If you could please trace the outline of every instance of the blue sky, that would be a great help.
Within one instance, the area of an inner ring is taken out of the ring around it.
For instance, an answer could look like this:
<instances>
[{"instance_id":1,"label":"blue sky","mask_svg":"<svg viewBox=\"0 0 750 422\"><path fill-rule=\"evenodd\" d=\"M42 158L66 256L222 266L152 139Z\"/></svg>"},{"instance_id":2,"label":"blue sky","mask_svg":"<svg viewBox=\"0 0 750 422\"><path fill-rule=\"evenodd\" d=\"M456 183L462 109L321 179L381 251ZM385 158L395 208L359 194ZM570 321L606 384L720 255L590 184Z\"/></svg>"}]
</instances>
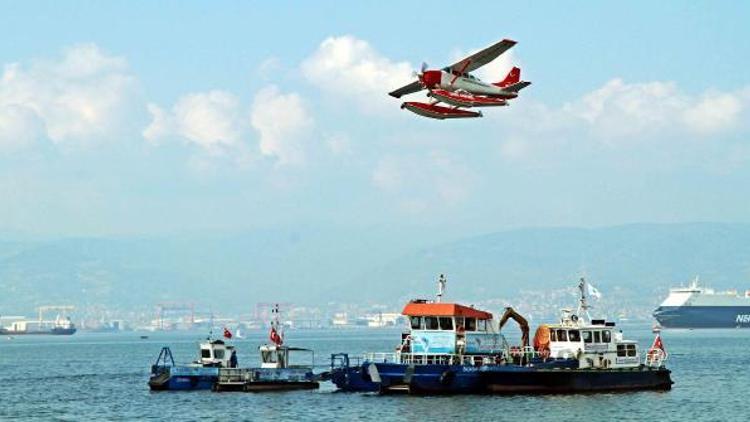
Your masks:
<instances>
[{"instance_id":1,"label":"blue sky","mask_svg":"<svg viewBox=\"0 0 750 422\"><path fill-rule=\"evenodd\" d=\"M403 234L439 230L453 237L519 226L595 226L634 222L747 221L750 210L749 62L750 6L740 2L519 3L477 2L461 7L454 2L405 3L361 2L91 2L6 2L0 20L0 181L0 231L56 235L134 234L315 225L404 229ZM512 64L521 64L524 78L535 82L510 108L487 111L483 120L441 122L422 119L398 109L399 101L385 96L424 61L439 67L505 36L520 42L511 52L479 74L499 80Z\"/></svg>"}]
</instances>

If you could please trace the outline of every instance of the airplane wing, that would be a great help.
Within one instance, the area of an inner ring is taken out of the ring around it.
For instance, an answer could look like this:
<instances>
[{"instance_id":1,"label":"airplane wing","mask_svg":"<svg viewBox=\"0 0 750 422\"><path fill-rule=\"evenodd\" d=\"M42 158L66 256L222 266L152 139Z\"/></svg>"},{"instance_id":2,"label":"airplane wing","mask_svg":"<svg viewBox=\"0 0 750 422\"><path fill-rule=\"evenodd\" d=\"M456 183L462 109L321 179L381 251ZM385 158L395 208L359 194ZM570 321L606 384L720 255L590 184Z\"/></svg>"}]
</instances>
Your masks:
<instances>
[{"instance_id":1,"label":"airplane wing","mask_svg":"<svg viewBox=\"0 0 750 422\"><path fill-rule=\"evenodd\" d=\"M388 94L396 98L400 98L401 96L413 93L420 91L424 88L422 84L418 81L414 81L414 82L397 89Z\"/></svg>"},{"instance_id":2,"label":"airplane wing","mask_svg":"<svg viewBox=\"0 0 750 422\"><path fill-rule=\"evenodd\" d=\"M477 69L489 63L508 50L518 42L508 39L504 39L496 43L455 63L448 67L453 71L463 73L468 73Z\"/></svg>"}]
</instances>

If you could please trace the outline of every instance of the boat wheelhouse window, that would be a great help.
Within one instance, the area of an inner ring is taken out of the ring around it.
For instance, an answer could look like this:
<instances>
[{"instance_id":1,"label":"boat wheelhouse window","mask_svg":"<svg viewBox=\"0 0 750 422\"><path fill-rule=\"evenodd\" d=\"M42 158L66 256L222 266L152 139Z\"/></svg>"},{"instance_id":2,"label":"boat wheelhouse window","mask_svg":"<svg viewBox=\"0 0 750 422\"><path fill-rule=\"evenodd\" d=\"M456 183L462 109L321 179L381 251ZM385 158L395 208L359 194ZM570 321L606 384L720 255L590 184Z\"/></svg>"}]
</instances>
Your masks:
<instances>
[{"instance_id":1,"label":"boat wheelhouse window","mask_svg":"<svg viewBox=\"0 0 750 422\"><path fill-rule=\"evenodd\" d=\"M464 329L465 324L464 317L457 317L459 316L455 317L455 323L457 331L460 331Z\"/></svg>"},{"instance_id":2,"label":"boat wheelhouse window","mask_svg":"<svg viewBox=\"0 0 750 422\"><path fill-rule=\"evenodd\" d=\"M599 331L593 331L593 342L596 343L601 343L601 332Z\"/></svg>"},{"instance_id":3,"label":"boat wheelhouse window","mask_svg":"<svg viewBox=\"0 0 750 422\"><path fill-rule=\"evenodd\" d=\"M635 357L637 353L636 348L637 347L633 344L628 344L626 348L628 357Z\"/></svg>"},{"instance_id":4,"label":"boat wheelhouse window","mask_svg":"<svg viewBox=\"0 0 750 422\"><path fill-rule=\"evenodd\" d=\"M568 341L567 336L567 331L563 329L558 329L557 332L557 341Z\"/></svg>"},{"instance_id":5,"label":"boat wheelhouse window","mask_svg":"<svg viewBox=\"0 0 750 422\"><path fill-rule=\"evenodd\" d=\"M557 341L556 334L556 330L552 329L549 330L550 336L550 341L552 342Z\"/></svg>"},{"instance_id":6,"label":"boat wheelhouse window","mask_svg":"<svg viewBox=\"0 0 750 422\"><path fill-rule=\"evenodd\" d=\"M569 333L569 341L574 342L579 342L580 340L580 331L578 330L570 330Z\"/></svg>"},{"instance_id":7,"label":"boat wheelhouse window","mask_svg":"<svg viewBox=\"0 0 750 422\"><path fill-rule=\"evenodd\" d=\"M277 353L274 352L276 351L266 350L262 350L261 353L262 362L267 363L276 363Z\"/></svg>"},{"instance_id":8,"label":"boat wheelhouse window","mask_svg":"<svg viewBox=\"0 0 750 422\"><path fill-rule=\"evenodd\" d=\"M623 357L627 356L626 347L627 346L623 344L619 344L618 346L617 344L617 356L619 357Z\"/></svg>"},{"instance_id":9,"label":"boat wheelhouse window","mask_svg":"<svg viewBox=\"0 0 750 422\"><path fill-rule=\"evenodd\" d=\"M465 327L466 331L476 331L477 326L475 318L465 318Z\"/></svg>"},{"instance_id":10,"label":"boat wheelhouse window","mask_svg":"<svg viewBox=\"0 0 750 422\"><path fill-rule=\"evenodd\" d=\"M611 341L611 331L609 330L603 330L602 333L602 342L605 343L610 343Z\"/></svg>"},{"instance_id":11,"label":"boat wheelhouse window","mask_svg":"<svg viewBox=\"0 0 750 422\"><path fill-rule=\"evenodd\" d=\"M223 359L225 354L223 349L216 349L214 352L214 357L217 359Z\"/></svg>"},{"instance_id":12,"label":"boat wheelhouse window","mask_svg":"<svg viewBox=\"0 0 750 422\"><path fill-rule=\"evenodd\" d=\"M477 331L487 331L487 320L481 319L477 321Z\"/></svg>"},{"instance_id":13,"label":"boat wheelhouse window","mask_svg":"<svg viewBox=\"0 0 750 422\"><path fill-rule=\"evenodd\" d=\"M201 349L201 357L204 358L211 358L211 353L210 349Z\"/></svg>"},{"instance_id":14,"label":"boat wheelhouse window","mask_svg":"<svg viewBox=\"0 0 750 422\"><path fill-rule=\"evenodd\" d=\"M422 318L418 316L411 316L410 318L411 328L416 330L421 328L422 320Z\"/></svg>"},{"instance_id":15,"label":"boat wheelhouse window","mask_svg":"<svg viewBox=\"0 0 750 422\"><path fill-rule=\"evenodd\" d=\"M439 320L440 329L443 330L453 330L453 322L451 317L440 317Z\"/></svg>"},{"instance_id":16,"label":"boat wheelhouse window","mask_svg":"<svg viewBox=\"0 0 750 422\"><path fill-rule=\"evenodd\" d=\"M590 331L582 331L582 336L584 343L591 343L592 341L592 332Z\"/></svg>"},{"instance_id":17,"label":"boat wheelhouse window","mask_svg":"<svg viewBox=\"0 0 750 422\"><path fill-rule=\"evenodd\" d=\"M425 329L428 330L438 330L439 326L438 317L428 316L424 317L425 325Z\"/></svg>"}]
</instances>

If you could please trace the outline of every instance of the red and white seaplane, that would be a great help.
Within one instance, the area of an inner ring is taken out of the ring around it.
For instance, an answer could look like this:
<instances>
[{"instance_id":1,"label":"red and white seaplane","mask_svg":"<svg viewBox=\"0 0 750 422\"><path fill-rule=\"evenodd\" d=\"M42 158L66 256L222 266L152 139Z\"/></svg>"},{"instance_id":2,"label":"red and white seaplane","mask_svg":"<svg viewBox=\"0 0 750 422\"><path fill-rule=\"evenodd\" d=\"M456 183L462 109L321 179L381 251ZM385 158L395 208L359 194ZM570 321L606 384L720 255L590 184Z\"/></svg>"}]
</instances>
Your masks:
<instances>
[{"instance_id":1,"label":"red and white seaplane","mask_svg":"<svg viewBox=\"0 0 750 422\"><path fill-rule=\"evenodd\" d=\"M515 45L516 41L505 39L440 70L430 70L424 62L420 73L414 72L418 80L393 91L388 94L396 98L428 89L427 96L432 99L428 102L404 102L401 107L425 117L438 119L483 117L481 112L461 109L464 108L498 106L507 106L509 100L517 97L520 90L530 85L531 82L520 80L520 68L514 66L503 80L493 83L484 82L469 73L491 62ZM444 102L447 106L438 105Z\"/></svg>"}]
</instances>

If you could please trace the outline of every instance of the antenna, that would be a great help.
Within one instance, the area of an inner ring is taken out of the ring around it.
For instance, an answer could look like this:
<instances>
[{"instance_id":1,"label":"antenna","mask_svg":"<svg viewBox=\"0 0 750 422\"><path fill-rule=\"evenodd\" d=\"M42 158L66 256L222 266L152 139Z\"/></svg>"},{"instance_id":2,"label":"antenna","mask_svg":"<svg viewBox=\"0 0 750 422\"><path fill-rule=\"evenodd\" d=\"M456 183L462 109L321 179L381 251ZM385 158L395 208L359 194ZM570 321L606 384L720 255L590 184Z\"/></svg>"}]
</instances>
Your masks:
<instances>
[{"instance_id":1,"label":"antenna","mask_svg":"<svg viewBox=\"0 0 750 422\"><path fill-rule=\"evenodd\" d=\"M447 280L443 273L441 274L438 280L438 292L436 298L436 303L440 303L445 292L445 291Z\"/></svg>"}]
</instances>

